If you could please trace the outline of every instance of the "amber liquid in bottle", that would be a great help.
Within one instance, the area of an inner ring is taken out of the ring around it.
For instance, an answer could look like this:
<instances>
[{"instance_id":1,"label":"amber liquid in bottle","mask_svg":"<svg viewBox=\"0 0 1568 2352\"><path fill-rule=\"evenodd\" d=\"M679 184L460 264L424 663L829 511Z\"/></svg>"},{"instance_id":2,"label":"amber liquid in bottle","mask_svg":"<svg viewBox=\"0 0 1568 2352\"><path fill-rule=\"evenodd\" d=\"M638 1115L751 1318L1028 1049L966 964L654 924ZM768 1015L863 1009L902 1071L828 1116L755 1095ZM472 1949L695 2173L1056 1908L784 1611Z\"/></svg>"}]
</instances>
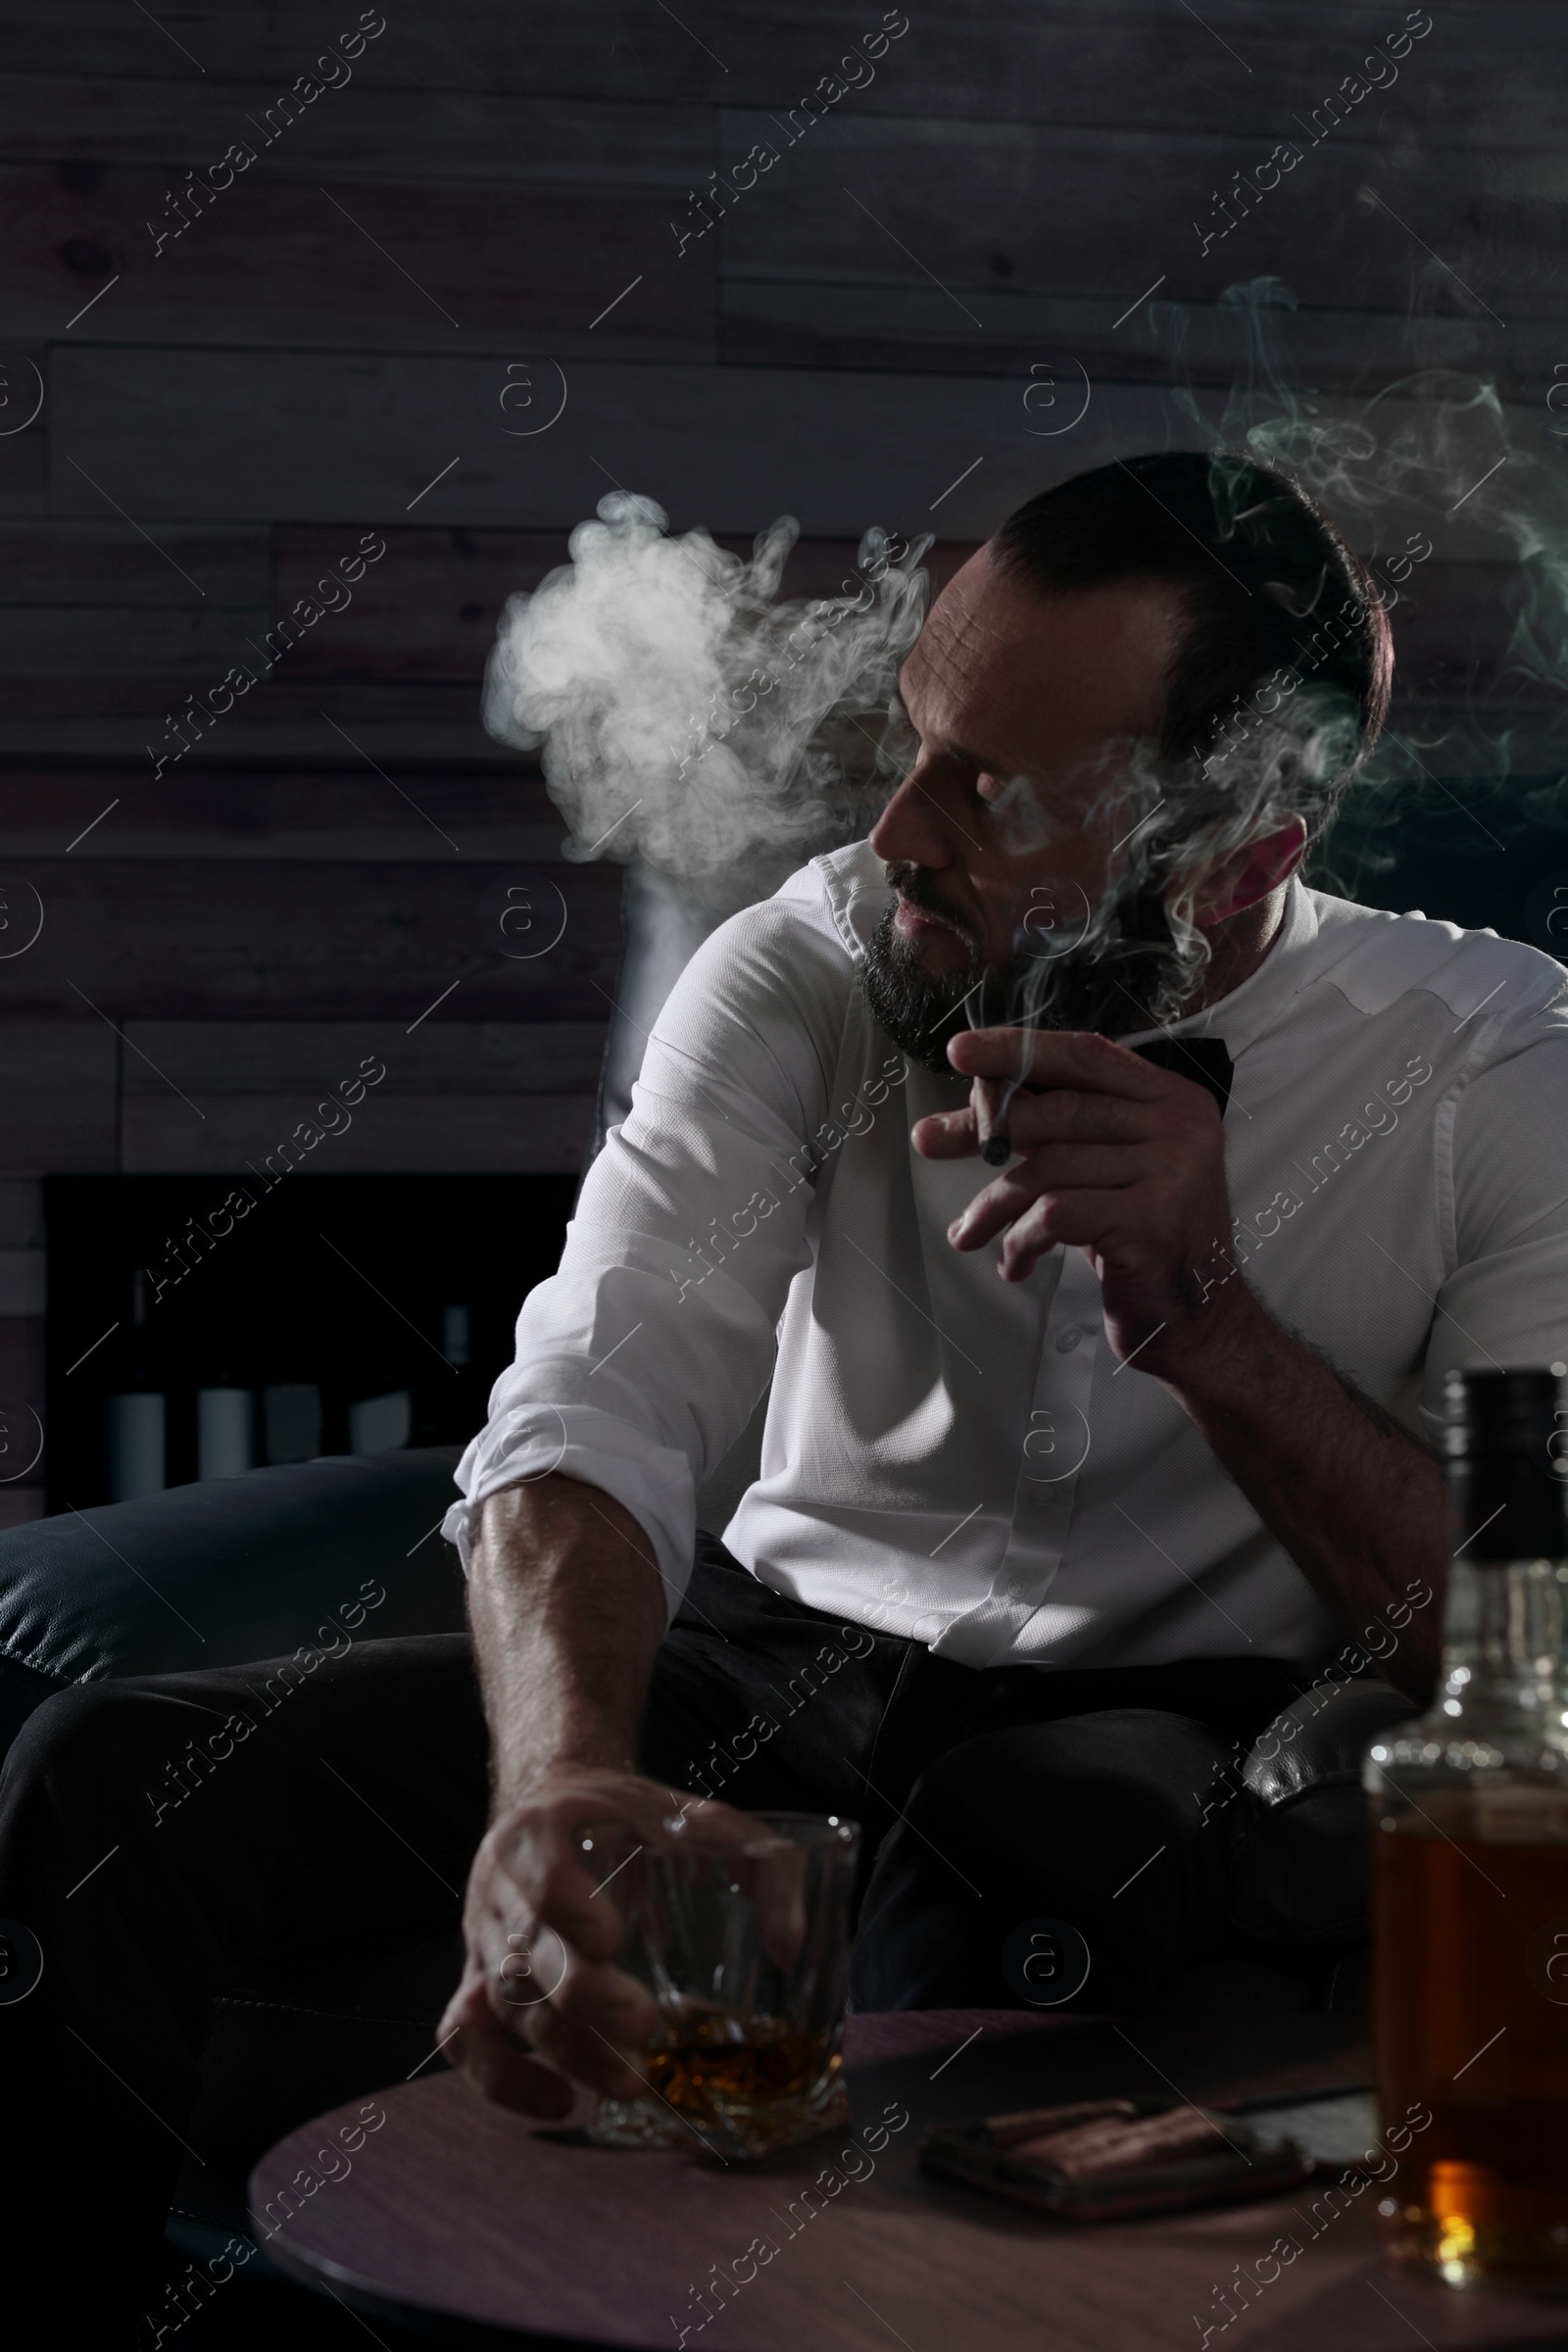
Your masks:
<instances>
[{"instance_id":1,"label":"amber liquid in bottle","mask_svg":"<svg viewBox=\"0 0 1568 2352\"><path fill-rule=\"evenodd\" d=\"M1443 1669L1434 1704L1422 1718L1378 1736L1363 1773L1372 1810L1375 2048L1383 2122L1414 2116L1414 2128L1376 2208L1390 2253L1459 2287L1500 2280L1568 2288L1568 1547L1558 1457L1568 1414L1555 1373L1450 1373L1446 1443L1456 1540L1444 1619Z\"/></svg>"},{"instance_id":2,"label":"amber liquid in bottle","mask_svg":"<svg viewBox=\"0 0 1568 2352\"><path fill-rule=\"evenodd\" d=\"M1385 2117L1428 2113L1433 2121L1414 2132L1381 2213L1392 2252L1463 2283L1473 2278L1568 2277L1568 1793L1525 1788L1486 1800L1437 1789L1380 1833L1374 1856L1375 2023L1380 2099Z\"/></svg>"}]
</instances>

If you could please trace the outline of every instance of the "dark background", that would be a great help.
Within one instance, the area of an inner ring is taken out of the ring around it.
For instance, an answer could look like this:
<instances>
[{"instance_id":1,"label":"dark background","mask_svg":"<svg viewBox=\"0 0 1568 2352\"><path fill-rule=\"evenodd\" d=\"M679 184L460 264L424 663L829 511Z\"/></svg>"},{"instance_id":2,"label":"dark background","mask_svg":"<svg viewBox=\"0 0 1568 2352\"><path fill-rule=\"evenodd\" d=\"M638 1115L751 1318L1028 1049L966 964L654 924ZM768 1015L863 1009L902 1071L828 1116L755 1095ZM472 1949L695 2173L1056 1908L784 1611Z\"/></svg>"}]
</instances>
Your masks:
<instances>
[{"instance_id":1,"label":"dark background","mask_svg":"<svg viewBox=\"0 0 1568 2352\"><path fill-rule=\"evenodd\" d=\"M195 1396L201 1386L317 1383L323 1396L322 1451L348 1450L350 1403L407 1387L412 1396L412 1444L464 1444L481 1424L494 1372L512 1358L516 1306L528 1289L555 1269L574 1183L569 1177L439 1176L314 1178L299 1174L259 1197L252 1210L151 1303L139 1334L131 1323L129 1268L167 1265L166 1243L208 1219L226 1194L213 1179L64 1177L48 1181L51 1504L56 1509L100 1499L105 1484L105 1397L140 1383L167 1396L169 1484L197 1476ZM461 1367L445 1358L443 1309L460 1303L469 1309L469 1361ZM105 1301L122 1328L72 1371L106 1326Z\"/></svg>"},{"instance_id":2,"label":"dark background","mask_svg":"<svg viewBox=\"0 0 1568 2352\"><path fill-rule=\"evenodd\" d=\"M939 533L939 579L1025 494L1117 453L1209 443L1249 360L1234 286L1275 279L1296 307L1275 312L1298 395L1343 419L1421 369L1476 370L1496 384L1511 432L1560 458L1546 404L1568 352L1560 124L1568 37L1556 0L1440 0L1392 89L1365 100L1227 239L1200 249L1216 191L1298 126L1406 9L1169 0L909 0L907 33L706 236L675 252L691 189L731 167L883 17L879 5L386 0L386 30L270 145L257 124L360 11L354 4L5 0L0 93L0 914L25 951L0 953L0 1396L43 1412L58 1461L52 1505L95 1500L103 1380L63 1375L86 1338L125 1314L129 1266L308 1116L320 1092L373 1053L389 1075L248 1237L188 1287L170 1387L194 1387L224 1325L256 1336L241 1378L319 1378L335 1445L347 1396L415 1382L421 1428L433 1427L416 1341L327 1265L311 1230L361 1234L367 1269L417 1326L458 1298L475 1312L475 1378L504 1362L520 1289L548 1266L586 1139L619 942L616 869L568 865L536 767L484 736L477 689L503 599L564 560L565 534L617 482L741 546L781 512L803 524L788 589L831 592L867 525ZM1560 944L1546 931L1568 837L1523 820L1523 796L1553 778L1557 695L1496 670L1514 582L1480 505L1423 518L1436 547L1396 612L1399 725L1459 805L1430 793L1382 837L1391 866L1356 870L1362 896ZM160 781L147 747L368 530L387 544L358 589ZM507 882L564 893L565 932L532 962L505 955L493 911ZM241 139L258 159L174 237L169 196ZM1512 783L1478 792L1455 729L1480 709L1509 733ZM0 1523L44 1509L43 1467L0 1489Z\"/></svg>"}]
</instances>

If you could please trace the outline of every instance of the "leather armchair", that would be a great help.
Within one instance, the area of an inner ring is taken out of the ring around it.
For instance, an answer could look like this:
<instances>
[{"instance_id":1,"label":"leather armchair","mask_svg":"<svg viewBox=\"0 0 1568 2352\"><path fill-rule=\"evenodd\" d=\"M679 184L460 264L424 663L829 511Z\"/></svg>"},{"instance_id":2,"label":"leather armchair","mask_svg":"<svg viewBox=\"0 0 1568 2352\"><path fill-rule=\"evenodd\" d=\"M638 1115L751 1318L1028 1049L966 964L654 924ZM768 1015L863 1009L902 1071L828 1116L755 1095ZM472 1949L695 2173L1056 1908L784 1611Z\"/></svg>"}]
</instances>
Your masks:
<instances>
[{"instance_id":1,"label":"leather armchair","mask_svg":"<svg viewBox=\"0 0 1568 2352\"><path fill-rule=\"evenodd\" d=\"M74 1682L241 1663L291 1651L312 1641L324 1616L351 1602L365 1579L379 1581L388 1596L375 1615L377 1636L460 1630L464 1623L463 1581L454 1555L436 1530L456 1492L451 1477L460 1449L445 1447L321 1459L172 1489L135 1501L64 1513L0 1533L0 1757L32 1708Z\"/></svg>"},{"instance_id":2,"label":"leather armchair","mask_svg":"<svg viewBox=\"0 0 1568 2352\"><path fill-rule=\"evenodd\" d=\"M0 1755L33 1708L75 1682L263 1660L341 1639L324 1622L352 1607L367 1583L386 1592L369 1624L375 1637L460 1631L465 1624L464 1582L454 1554L437 1526L453 1497L457 1446L319 1459L178 1488L134 1501L53 1517L0 1534ZM193 2132L210 2159L182 2179L170 2236L187 2255L219 2250L204 2232L242 2228L248 2169L278 2136L322 2108L402 2080L431 2053L433 2025L461 1970L461 1938L455 1934L414 1950L374 1956L346 1983L266 1985L220 2002Z\"/></svg>"}]
</instances>

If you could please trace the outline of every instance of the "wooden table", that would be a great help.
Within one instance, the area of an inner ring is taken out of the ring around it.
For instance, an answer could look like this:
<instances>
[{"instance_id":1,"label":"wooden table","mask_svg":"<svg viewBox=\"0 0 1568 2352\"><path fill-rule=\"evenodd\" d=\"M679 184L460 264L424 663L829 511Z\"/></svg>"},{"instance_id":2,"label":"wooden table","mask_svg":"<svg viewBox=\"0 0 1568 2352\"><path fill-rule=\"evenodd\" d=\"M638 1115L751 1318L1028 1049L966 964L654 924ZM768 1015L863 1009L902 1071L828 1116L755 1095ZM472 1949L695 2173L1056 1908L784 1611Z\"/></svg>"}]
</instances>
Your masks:
<instances>
[{"instance_id":1,"label":"wooden table","mask_svg":"<svg viewBox=\"0 0 1568 2352\"><path fill-rule=\"evenodd\" d=\"M1568 2339L1568 2308L1517 2294L1459 2295L1384 2263L1368 2214L1377 2190L1315 2230L1304 2196L1156 2220L1090 2227L1058 2225L922 2175L917 2144L928 2126L1057 2097L1175 2089L1194 2098L1301 2088L1365 2079L1368 2056L1338 2019L1282 2017L1260 2022L1060 2019L1009 2011L906 2013L851 2020L848 2076L856 2127L747 2168L679 2153L603 2150L486 2106L450 2073L386 2091L369 2109L385 2120L364 2134L360 2108L343 2108L284 2139L258 2168L250 2190L258 2233L283 2269L368 2314L413 2320L444 2341L754 2352L1197 2352L1204 2340L1234 2352L1410 2352L1416 2347L1560 2346ZM1278 2272L1228 2326L1215 2294L1259 2263ZM1265 2260L1278 2237L1292 2235L1302 2253L1283 2270Z\"/></svg>"}]
</instances>

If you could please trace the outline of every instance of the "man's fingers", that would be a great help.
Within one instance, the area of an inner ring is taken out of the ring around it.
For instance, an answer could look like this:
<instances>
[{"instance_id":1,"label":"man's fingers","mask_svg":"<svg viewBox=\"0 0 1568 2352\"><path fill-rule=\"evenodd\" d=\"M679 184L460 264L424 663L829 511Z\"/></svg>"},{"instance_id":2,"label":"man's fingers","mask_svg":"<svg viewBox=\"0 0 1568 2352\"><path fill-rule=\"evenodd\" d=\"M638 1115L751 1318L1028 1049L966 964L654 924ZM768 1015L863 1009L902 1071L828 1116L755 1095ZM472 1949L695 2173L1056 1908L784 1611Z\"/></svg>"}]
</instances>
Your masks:
<instances>
[{"instance_id":1,"label":"man's fingers","mask_svg":"<svg viewBox=\"0 0 1568 2352\"><path fill-rule=\"evenodd\" d=\"M1133 1147L1170 1130L1161 1118L1159 1108L1116 1098L1066 1089L1052 1089L1042 1092L1021 1088L1013 1093L1006 1115L1007 1130L1021 1152L1054 1142Z\"/></svg>"},{"instance_id":2,"label":"man's fingers","mask_svg":"<svg viewBox=\"0 0 1568 2352\"><path fill-rule=\"evenodd\" d=\"M950 1225L947 1237L956 1249L982 1249L1043 1200L1064 1200L1071 1195L1081 1201L1101 1200L1095 1228L1125 1212L1126 1195L1146 1171L1124 1164L1124 1155L1102 1151L1054 1151L1032 1153L987 1186ZM1074 1235L1074 1240L1094 1240L1092 1235ZM1057 1233L1053 1240L1067 1240L1065 1233Z\"/></svg>"},{"instance_id":3,"label":"man's fingers","mask_svg":"<svg viewBox=\"0 0 1568 2352\"><path fill-rule=\"evenodd\" d=\"M508 1946L517 1942L513 1931L535 1941L547 1934L597 1960L609 1959L618 1947L623 1926L612 1894L601 1887L611 1865L596 1873L589 1867L593 1855L583 1853L581 1836L555 1822L531 1820L496 1837L495 1865L486 1886L486 1911L470 1928L470 1936L477 1933L494 1969L500 1970ZM557 1952L541 1952L541 1965L555 1963Z\"/></svg>"},{"instance_id":4,"label":"man's fingers","mask_svg":"<svg viewBox=\"0 0 1568 2352\"><path fill-rule=\"evenodd\" d=\"M645 2093L648 2085L632 2062L637 2047L618 2045L599 2023L587 2016L568 2020L551 2008L530 2027L530 2039L541 2055L565 2074L605 2095L621 2099L634 2099Z\"/></svg>"},{"instance_id":5,"label":"man's fingers","mask_svg":"<svg viewBox=\"0 0 1568 2352\"><path fill-rule=\"evenodd\" d=\"M1000 1269L1010 1279L1019 1279L1018 1260L1026 1250L1035 1259L1055 1246L1103 1246L1113 1230L1125 1230L1131 1223L1127 1187L1054 1190L1042 1193L1039 1187L1003 1180L983 1193L949 1229L950 1244L963 1253L979 1250L1000 1235L1004 1237Z\"/></svg>"},{"instance_id":6,"label":"man's fingers","mask_svg":"<svg viewBox=\"0 0 1568 2352\"><path fill-rule=\"evenodd\" d=\"M1049 1144L1100 1145L1125 1150L1148 1143L1152 1132L1146 1113L1139 1107L1112 1099L1056 1091L1041 1095L1021 1088L1013 1093L1000 1123L1014 1152L1022 1156ZM935 1159L972 1157L980 1149L977 1117L971 1106L958 1111L926 1115L910 1130L913 1147L923 1156Z\"/></svg>"},{"instance_id":7,"label":"man's fingers","mask_svg":"<svg viewBox=\"0 0 1568 2352\"><path fill-rule=\"evenodd\" d=\"M931 1114L916 1121L910 1132L913 1148L922 1156L934 1159L973 1157L980 1149L975 1113L971 1107L951 1113Z\"/></svg>"},{"instance_id":8,"label":"man's fingers","mask_svg":"<svg viewBox=\"0 0 1568 2352\"><path fill-rule=\"evenodd\" d=\"M577 2028L593 2029L618 2049L638 2049L651 2040L658 2031L661 2013L656 1995L645 1985L621 1968L574 1961L548 2006L549 2018L543 2013L523 2028L529 2039L544 2047L552 2020Z\"/></svg>"},{"instance_id":9,"label":"man's fingers","mask_svg":"<svg viewBox=\"0 0 1568 2352\"><path fill-rule=\"evenodd\" d=\"M1011 1092L1002 1123L1014 1152L1021 1154L1054 1143L1095 1144L1126 1148L1147 1144L1161 1131L1151 1117L1151 1106L1113 1097L1058 1088L1038 1092L1022 1087ZM979 1150L978 1125L972 1105L959 1110L928 1115L914 1124L910 1136L916 1152L928 1158L972 1157Z\"/></svg>"},{"instance_id":10,"label":"man's fingers","mask_svg":"<svg viewBox=\"0 0 1568 2352\"><path fill-rule=\"evenodd\" d=\"M547 2120L560 2120L570 2112L576 2098L572 2085L557 2068L517 2047L488 2009L485 1984L470 1972L450 2004L439 2029L447 2063L461 2070L484 2096L514 2111Z\"/></svg>"},{"instance_id":11,"label":"man's fingers","mask_svg":"<svg viewBox=\"0 0 1568 2352\"><path fill-rule=\"evenodd\" d=\"M1024 1279L1047 1251L1058 1245L1092 1247L1103 1244L1111 1215L1103 1196L1091 1193L1050 1195L1038 1200L1006 1230L999 1257L999 1273L1009 1282Z\"/></svg>"},{"instance_id":12,"label":"man's fingers","mask_svg":"<svg viewBox=\"0 0 1568 2352\"><path fill-rule=\"evenodd\" d=\"M635 2098L645 2086L627 2059L655 2039L660 2020L658 2001L648 1989L624 1972L566 1954L564 1972L549 1999L519 1998L512 1990L534 1980L481 1974L471 1965L440 2025L448 2062L460 2067L486 2096L523 2113L558 2120L573 2107L573 2081L610 2095Z\"/></svg>"},{"instance_id":13,"label":"man's fingers","mask_svg":"<svg viewBox=\"0 0 1568 2352\"><path fill-rule=\"evenodd\" d=\"M542 2058L518 2050L500 2030L465 2029L452 2046L459 2065L482 2095L496 2104L542 2121L561 2122L570 2115L578 2097L572 2082L559 2069Z\"/></svg>"},{"instance_id":14,"label":"man's fingers","mask_svg":"<svg viewBox=\"0 0 1568 2352\"><path fill-rule=\"evenodd\" d=\"M554 1998L565 1983L573 1958L567 1944L546 1924L536 1922L526 1930L510 1930L502 1940L498 1929L491 1928L480 1940L479 1951L486 1968L484 1981L490 2011L505 2028L519 2030L528 2013Z\"/></svg>"},{"instance_id":15,"label":"man's fingers","mask_svg":"<svg viewBox=\"0 0 1568 2352\"><path fill-rule=\"evenodd\" d=\"M611 1959L619 1946L623 1923L617 1898L624 1869L640 1850L672 1850L677 1843L704 1851L743 1851L769 1835L739 1810L625 1776L609 1799L590 1789L520 1809L514 1819L491 1832L501 1876L517 1893L519 1910L554 1929L573 1947L595 1961ZM503 1898L497 1888L495 1918L499 1924Z\"/></svg>"},{"instance_id":16,"label":"man's fingers","mask_svg":"<svg viewBox=\"0 0 1568 2352\"><path fill-rule=\"evenodd\" d=\"M962 1030L948 1043L948 1058L953 1067L963 1075L1021 1080L1038 1085L1079 1088L1144 1102L1157 1102L1169 1089L1170 1079L1131 1050L1095 1033L1015 1028Z\"/></svg>"},{"instance_id":17,"label":"man's fingers","mask_svg":"<svg viewBox=\"0 0 1568 2352\"><path fill-rule=\"evenodd\" d=\"M1121 1196L1149 1172L1128 1160L1130 1156L1102 1147L1055 1148L1031 1154L982 1190L949 1228L949 1242L961 1252L978 1249L1015 1222L1043 1198L1056 1199L1069 1194L1102 1199L1104 1218L1119 1212Z\"/></svg>"}]
</instances>

